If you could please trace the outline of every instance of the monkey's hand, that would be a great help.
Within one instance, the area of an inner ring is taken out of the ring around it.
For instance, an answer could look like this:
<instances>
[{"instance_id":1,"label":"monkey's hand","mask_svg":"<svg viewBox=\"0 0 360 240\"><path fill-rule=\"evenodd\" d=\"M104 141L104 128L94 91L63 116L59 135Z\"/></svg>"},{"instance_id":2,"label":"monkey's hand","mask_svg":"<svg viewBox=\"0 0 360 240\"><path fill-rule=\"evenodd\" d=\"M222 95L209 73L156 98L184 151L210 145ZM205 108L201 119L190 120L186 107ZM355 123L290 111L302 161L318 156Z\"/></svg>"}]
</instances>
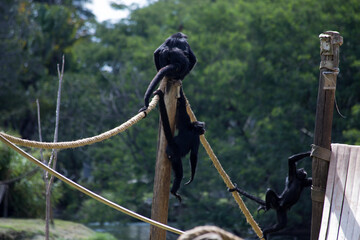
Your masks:
<instances>
[{"instance_id":1,"label":"monkey's hand","mask_svg":"<svg viewBox=\"0 0 360 240\"><path fill-rule=\"evenodd\" d=\"M161 98L165 97L164 96L164 94L162 90L158 89L152 93L154 94L152 95L157 95Z\"/></svg>"},{"instance_id":2,"label":"monkey's hand","mask_svg":"<svg viewBox=\"0 0 360 240\"><path fill-rule=\"evenodd\" d=\"M228 188L227 190L228 192L232 192L236 191L239 192L239 190L236 183L234 183L234 188Z\"/></svg>"},{"instance_id":3,"label":"monkey's hand","mask_svg":"<svg viewBox=\"0 0 360 240\"><path fill-rule=\"evenodd\" d=\"M145 101L144 106L137 112L141 113L139 112L144 112L145 116L144 118L146 118L147 114L145 111L146 111L149 105L149 102L146 98Z\"/></svg>"},{"instance_id":4,"label":"monkey's hand","mask_svg":"<svg viewBox=\"0 0 360 240\"><path fill-rule=\"evenodd\" d=\"M147 114L145 111L147 110L149 104L147 101L144 106L138 111L138 113L143 112L144 112L145 116L144 118L146 118ZM152 94L157 95L159 95L160 98L163 98L164 94L164 93L159 89L157 90Z\"/></svg>"},{"instance_id":5,"label":"monkey's hand","mask_svg":"<svg viewBox=\"0 0 360 240\"><path fill-rule=\"evenodd\" d=\"M138 113L146 111L148 107L147 106L143 106L141 109L139 109ZM145 112L145 115L146 115L146 112ZM147 117L145 116L145 117Z\"/></svg>"},{"instance_id":6,"label":"monkey's hand","mask_svg":"<svg viewBox=\"0 0 360 240\"><path fill-rule=\"evenodd\" d=\"M144 113L144 117L142 118L146 118L147 116L147 112L146 111L148 107L147 106L143 106L140 110L139 108L138 114L139 113L143 112Z\"/></svg>"},{"instance_id":7,"label":"monkey's hand","mask_svg":"<svg viewBox=\"0 0 360 240\"><path fill-rule=\"evenodd\" d=\"M266 212L269 210L265 207L267 206L260 205L257 210L258 214L262 209L265 213Z\"/></svg>"}]
</instances>

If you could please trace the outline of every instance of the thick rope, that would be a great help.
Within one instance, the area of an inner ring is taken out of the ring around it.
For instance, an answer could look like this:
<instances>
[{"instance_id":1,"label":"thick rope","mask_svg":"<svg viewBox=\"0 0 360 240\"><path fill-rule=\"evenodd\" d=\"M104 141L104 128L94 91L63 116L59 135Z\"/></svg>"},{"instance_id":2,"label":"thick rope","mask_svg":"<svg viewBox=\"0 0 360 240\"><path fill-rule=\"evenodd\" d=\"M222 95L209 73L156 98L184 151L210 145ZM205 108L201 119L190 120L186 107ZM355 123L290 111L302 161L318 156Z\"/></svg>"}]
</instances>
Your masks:
<instances>
[{"instance_id":1,"label":"thick rope","mask_svg":"<svg viewBox=\"0 0 360 240\"><path fill-rule=\"evenodd\" d=\"M17 152L21 155L37 165L43 169L79 191L100 202L130 216L165 230L172 232L179 235L184 233L183 231L176 229L166 225L145 217L123 207L95 193L76 183L62 175L56 171L50 168L31 155L21 149L12 143L1 135L0 136L0 140L8 146Z\"/></svg>"},{"instance_id":2,"label":"thick rope","mask_svg":"<svg viewBox=\"0 0 360 240\"><path fill-rule=\"evenodd\" d=\"M226 173L218 159L214 153L210 145L206 139L204 135L200 135L200 140L206 151L213 163L226 185L229 189L235 188L234 184L231 182L230 178ZM247 221L251 226L257 235L260 239L264 239L262 231L254 219L243 201L241 197L237 191L233 191L232 194L235 200L239 206L245 217ZM195 121L197 120L195 115L194 114L188 101L187 102L187 111L191 119L191 121Z\"/></svg>"},{"instance_id":3,"label":"thick rope","mask_svg":"<svg viewBox=\"0 0 360 240\"><path fill-rule=\"evenodd\" d=\"M178 238L177 240L192 240L196 239L201 240L209 239L230 240L243 240L243 239L233 234L219 228L215 226L199 226L187 231Z\"/></svg>"},{"instance_id":4,"label":"thick rope","mask_svg":"<svg viewBox=\"0 0 360 240\"><path fill-rule=\"evenodd\" d=\"M92 137L81 139L75 141L61 142L53 143L55 142L43 142L28 140L23 139L9 135L3 132L0 132L0 135L7 139L11 142L18 145L28 147L47 149L60 149L75 148L96 143L102 141L118 134L126 130L138 122L146 116L150 111L154 109L158 101L158 96L155 96L150 103L148 108L145 112L141 112L136 115L130 119L126 122L115 128L101 134Z\"/></svg>"}]
</instances>

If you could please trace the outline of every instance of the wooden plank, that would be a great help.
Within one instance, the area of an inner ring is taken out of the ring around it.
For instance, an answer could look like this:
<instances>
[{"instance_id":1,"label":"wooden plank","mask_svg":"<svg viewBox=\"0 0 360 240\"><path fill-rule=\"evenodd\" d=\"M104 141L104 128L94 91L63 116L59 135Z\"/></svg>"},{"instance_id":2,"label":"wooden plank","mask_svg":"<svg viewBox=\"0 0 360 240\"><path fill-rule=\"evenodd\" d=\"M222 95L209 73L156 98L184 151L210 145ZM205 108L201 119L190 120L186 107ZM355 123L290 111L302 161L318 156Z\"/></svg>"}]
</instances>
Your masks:
<instances>
[{"instance_id":1,"label":"wooden plank","mask_svg":"<svg viewBox=\"0 0 360 240\"><path fill-rule=\"evenodd\" d=\"M170 189L171 173L171 164L168 158L166 153L167 143L163 130L161 118L159 120L159 129L157 153L157 157L155 171L151 217L154 220L167 225L168 216L169 194ZM164 92L164 100L168 115L170 127L173 134L175 130L175 118L177 103L177 97L179 82L174 80L164 78L161 83L160 87ZM150 240L166 240L166 231L151 225L150 230Z\"/></svg>"},{"instance_id":2,"label":"wooden plank","mask_svg":"<svg viewBox=\"0 0 360 240\"><path fill-rule=\"evenodd\" d=\"M332 144L332 154L329 171L324 208L320 232L318 240L346 239L347 240L360 239L360 146L353 146L341 144Z\"/></svg>"},{"instance_id":3,"label":"wooden plank","mask_svg":"<svg viewBox=\"0 0 360 240\"><path fill-rule=\"evenodd\" d=\"M325 198L324 203L322 219L321 223L321 227L318 239L322 240L326 239L328 227L330 213L331 211L331 204L333 196L333 190L335 178L335 173L337 162L337 154L338 144L333 144L331 145L332 151L330 163L328 175L327 185Z\"/></svg>"},{"instance_id":4,"label":"wooden plank","mask_svg":"<svg viewBox=\"0 0 360 240\"><path fill-rule=\"evenodd\" d=\"M360 147L356 147L358 148L358 156L357 156L355 169L353 185L352 201L352 211L354 215L354 218L352 223L348 225L349 232L351 232L351 236L350 234L348 239L360 239Z\"/></svg>"},{"instance_id":5,"label":"wooden plank","mask_svg":"<svg viewBox=\"0 0 360 240\"><path fill-rule=\"evenodd\" d=\"M349 162L347 176L344 199L343 207L338 239L350 239L355 221L355 216L353 211L354 205L354 200L357 201L357 199L354 199L354 196L357 195L354 183L354 181L357 176L355 176L355 172L358 154L358 147L354 146L347 146L350 152L349 158Z\"/></svg>"},{"instance_id":6,"label":"wooden plank","mask_svg":"<svg viewBox=\"0 0 360 240\"><path fill-rule=\"evenodd\" d=\"M334 226L336 223L336 221L334 221L334 211L335 206L334 204L336 196L336 184L338 176L337 173L338 165L341 164L337 161L342 158L341 157L343 154L343 152L340 144L337 144L335 149L336 149L335 155L336 159L335 161L330 163L333 167L333 180L331 185L331 183L327 185L327 188L332 188L330 201L330 205L327 218L326 234L324 239L331 239L333 238L329 238L330 234L337 236L337 235L334 230L335 230ZM334 231L330 231L331 225L333 230ZM331 145L334 146L335 148L335 145Z\"/></svg>"},{"instance_id":7,"label":"wooden plank","mask_svg":"<svg viewBox=\"0 0 360 240\"><path fill-rule=\"evenodd\" d=\"M323 88L325 79L323 73L327 69L321 69L320 71L319 84L315 126L314 135L314 144L323 148L330 149L331 141L331 133L333 116L334 100L335 94L335 90L324 90ZM312 162L312 185L317 189L326 189L326 184L328 173L329 163L321 159L313 157ZM312 209L311 240L317 240L319 234L321 223L323 208L323 202L316 200L312 200Z\"/></svg>"},{"instance_id":8,"label":"wooden plank","mask_svg":"<svg viewBox=\"0 0 360 240\"><path fill-rule=\"evenodd\" d=\"M331 211L329 220L328 229L327 239L337 239L338 235L339 228L341 221L343 203L344 195L344 190L346 186L346 181L349 157L349 152L344 145L340 145L338 150L338 157L337 155L338 160L336 166L336 170L333 195Z\"/></svg>"}]
</instances>

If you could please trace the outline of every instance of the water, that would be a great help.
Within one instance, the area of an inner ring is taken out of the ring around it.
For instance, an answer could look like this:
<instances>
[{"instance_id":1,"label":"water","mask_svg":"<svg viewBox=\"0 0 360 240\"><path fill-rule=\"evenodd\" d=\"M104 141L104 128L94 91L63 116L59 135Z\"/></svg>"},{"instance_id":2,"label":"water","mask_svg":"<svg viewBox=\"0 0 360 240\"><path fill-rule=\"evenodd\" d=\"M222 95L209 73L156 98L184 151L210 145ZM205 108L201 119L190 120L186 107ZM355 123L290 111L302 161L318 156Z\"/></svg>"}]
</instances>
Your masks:
<instances>
[{"instance_id":1,"label":"water","mask_svg":"<svg viewBox=\"0 0 360 240\"><path fill-rule=\"evenodd\" d=\"M87 226L97 232L106 232L111 234L115 237L120 240L147 240L149 239L150 229L150 225L147 223L140 222L136 223L126 223L114 222L108 223L110 222L107 222L102 225L99 223L92 223Z\"/></svg>"},{"instance_id":2,"label":"water","mask_svg":"<svg viewBox=\"0 0 360 240\"><path fill-rule=\"evenodd\" d=\"M107 222L102 225L99 223L91 223L87 225L90 228L97 232L104 232L112 234L116 239L121 240L148 240L150 233L150 224L142 222L127 223L115 222ZM277 240L294 240L309 239L309 236L304 236L302 235L297 237L291 236L282 235L280 236L274 236L270 239ZM167 232L167 240L176 240L179 236L173 233ZM244 238L247 240L251 240L258 239L256 236L248 238ZM169 224L172 226L175 224Z\"/></svg>"},{"instance_id":3,"label":"water","mask_svg":"<svg viewBox=\"0 0 360 240\"><path fill-rule=\"evenodd\" d=\"M113 222L107 222L102 225L99 223L91 223L87 225L90 228L97 232L103 232L112 234L116 239L121 240L148 240L150 233L150 224L142 222L129 223ZM167 231L166 240L174 240L178 238L178 235Z\"/></svg>"}]
</instances>

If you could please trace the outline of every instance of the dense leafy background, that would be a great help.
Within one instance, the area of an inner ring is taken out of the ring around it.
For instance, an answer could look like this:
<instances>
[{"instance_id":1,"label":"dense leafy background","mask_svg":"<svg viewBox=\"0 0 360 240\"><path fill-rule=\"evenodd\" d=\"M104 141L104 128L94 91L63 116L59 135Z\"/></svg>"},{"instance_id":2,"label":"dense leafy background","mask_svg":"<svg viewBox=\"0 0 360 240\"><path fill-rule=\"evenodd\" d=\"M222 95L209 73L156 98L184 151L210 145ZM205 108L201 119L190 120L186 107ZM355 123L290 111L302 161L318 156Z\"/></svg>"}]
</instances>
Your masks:
<instances>
[{"instance_id":1,"label":"dense leafy background","mask_svg":"<svg viewBox=\"0 0 360 240\"><path fill-rule=\"evenodd\" d=\"M333 142L360 144L360 101L359 88L360 52L358 41L360 37L360 2L356 0L341 1L337 0L262 1L234 0L219 1L165 0L152 1L144 8L130 7L131 15L116 24L96 22L92 14L83 7L86 0L47 1L3 0L0 4L0 125L2 130L31 139L38 139L35 98L40 100L44 140L51 141L54 127L57 81L56 67L64 53L66 60L60 120L59 141L72 140L95 135L119 125L135 114L142 105L142 95L155 73L152 53L169 35L181 31L188 35L190 44L198 59L198 63L190 75L183 81L184 89L198 118L206 122L207 130L206 136L231 178L241 187L262 198L268 186L281 193L287 171L287 157L297 152L309 150L313 135L319 68L319 34L327 30L338 30L344 38L336 96L338 105L345 119L334 113ZM60 152L58 170L70 178L139 213L150 216L157 136L158 115L154 111L150 116L126 132L96 145ZM201 148L199 166L195 181L191 185L181 188L184 202L181 206L171 197L169 219L183 229L205 224L213 224L243 236L254 236L203 149ZM99 204L64 185L58 183L54 195L55 216L81 222L134 221L128 217ZM8 216L29 217L42 217L43 197L40 190L41 174L10 184ZM311 210L310 191L306 190L298 204L291 209L286 234L308 239ZM13 179L32 167L5 147L0 148L0 180ZM245 200L261 227L274 223L274 213L258 214L255 203ZM311 174L311 163L309 159L299 164ZM186 158L185 177L189 175ZM33 155L39 154L37 150L32 150Z\"/></svg>"}]
</instances>

